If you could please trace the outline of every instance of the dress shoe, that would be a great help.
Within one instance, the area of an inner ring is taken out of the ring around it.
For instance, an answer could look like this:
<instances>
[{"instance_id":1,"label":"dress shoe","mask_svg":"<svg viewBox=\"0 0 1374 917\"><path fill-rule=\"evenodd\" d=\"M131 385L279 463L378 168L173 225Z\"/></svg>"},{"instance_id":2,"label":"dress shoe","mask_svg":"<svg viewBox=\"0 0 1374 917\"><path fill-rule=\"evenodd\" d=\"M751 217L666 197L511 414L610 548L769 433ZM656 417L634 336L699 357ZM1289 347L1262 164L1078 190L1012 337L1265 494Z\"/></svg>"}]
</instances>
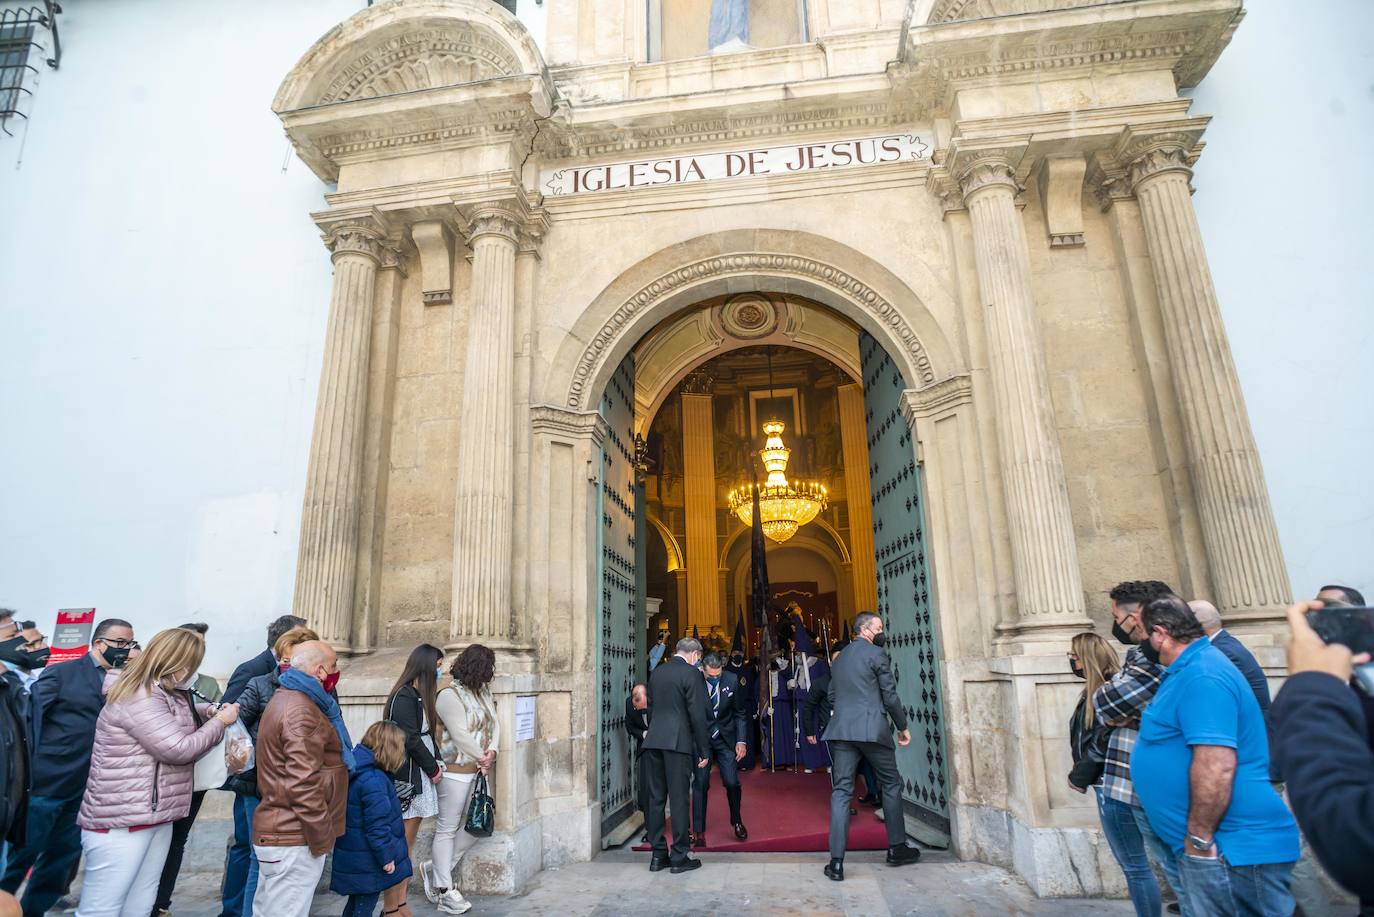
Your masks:
<instances>
[{"instance_id":1,"label":"dress shoe","mask_svg":"<svg viewBox=\"0 0 1374 917\"><path fill-rule=\"evenodd\" d=\"M694 870L701 867L702 861L698 859L687 858L681 862L671 866L670 871L673 875Z\"/></svg>"},{"instance_id":2,"label":"dress shoe","mask_svg":"<svg viewBox=\"0 0 1374 917\"><path fill-rule=\"evenodd\" d=\"M689 847L693 847L697 846L697 838L698 836L696 832L689 830L688 837Z\"/></svg>"},{"instance_id":3,"label":"dress shoe","mask_svg":"<svg viewBox=\"0 0 1374 917\"><path fill-rule=\"evenodd\" d=\"M734 822L733 827L734 833L737 839L742 841L748 839L748 831L742 822Z\"/></svg>"},{"instance_id":4,"label":"dress shoe","mask_svg":"<svg viewBox=\"0 0 1374 917\"><path fill-rule=\"evenodd\" d=\"M670 860L666 857L652 856L649 868L651 872L658 872L670 866Z\"/></svg>"},{"instance_id":5,"label":"dress shoe","mask_svg":"<svg viewBox=\"0 0 1374 917\"><path fill-rule=\"evenodd\" d=\"M701 833L693 832L691 836L691 845L696 848L702 848L706 847L706 838L703 830Z\"/></svg>"},{"instance_id":6,"label":"dress shoe","mask_svg":"<svg viewBox=\"0 0 1374 917\"><path fill-rule=\"evenodd\" d=\"M834 881L844 881L843 864L843 859L832 859L824 868L824 873L826 877Z\"/></svg>"},{"instance_id":7,"label":"dress shoe","mask_svg":"<svg viewBox=\"0 0 1374 917\"><path fill-rule=\"evenodd\" d=\"M878 796L870 793L860 797L857 801L861 804L873 806L876 806L880 804L880 800Z\"/></svg>"},{"instance_id":8,"label":"dress shoe","mask_svg":"<svg viewBox=\"0 0 1374 917\"><path fill-rule=\"evenodd\" d=\"M918 862L921 855L921 850L905 845L900 845L887 848L886 863L890 866L900 866Z\"/></svg>"}]
</instances>

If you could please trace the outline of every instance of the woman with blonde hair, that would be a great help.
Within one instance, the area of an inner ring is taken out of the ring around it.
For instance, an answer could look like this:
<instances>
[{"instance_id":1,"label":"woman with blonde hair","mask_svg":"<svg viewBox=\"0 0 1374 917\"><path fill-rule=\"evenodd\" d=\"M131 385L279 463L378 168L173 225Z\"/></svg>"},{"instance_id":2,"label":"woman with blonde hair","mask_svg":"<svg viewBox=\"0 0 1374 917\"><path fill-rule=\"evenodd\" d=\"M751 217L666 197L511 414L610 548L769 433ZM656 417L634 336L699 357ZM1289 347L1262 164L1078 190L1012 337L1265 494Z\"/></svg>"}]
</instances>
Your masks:
<instances>
[{"instance_id":1,"label":"woman with blonde hair","mask_svg":"<svg viewBox=\"0 0 1374 917\"><path fill-rule=\"evenodd\" d=\"M1130 806L1102 792L1102 781L1109 742L1113 728L1096 717L1091 698L1098 688L1112 678L1121 668L1117 652L1107 640L1093 632L1083 632L1072 637L1069 659L1071 671L1085 683L1070 721L1071 751L1074 765L1068 776L1069 788L1084 794L1090 786L1094 789L1104 835L1127 880L1128 890L1138 917L1157 917L1161 912L1161 895L1147 856L1145 844Z\"/></svg>"},{"instance_id":2,"label":"woman with blonde hair","mask_svg":"<svg viewBox=\"0 0 1374 917\"><path fill-rule=\"evenodd\" d=\"M289 668L292 652L301 644L320 639L315 631L305 625L298 625L286 631L273 643L272 652L278 663L277 668L266 674L251 678L239 696L240 720L256 744L259 720L280 684L280 675ZM229 778L226 787L240 795L250 826L259 801L256 768L251 768ZM256 854L250 846L250 860L244 884L245 890L241 917L251 917L259 875L259 866Z\"/></svg>"},{"instance_id":3,"label":"woman with blonde hair","mask_svg":"<svg viewBox=\"0 0 1374 917\"><path fill-rule=\"evenodd\" d=\"M238 718L238 705L204 705L194 712L187 695L204 655L204 639L195 631L179 628L159 632L138 657L130 662L110 689L97 722L89 777L78 817L86 865L78 916L86 917L147 917L154 905L162 869L170 845L173 822L187 815L191 804L194 761L218 745L226 726Z\"/></svg>"}]
</instances>

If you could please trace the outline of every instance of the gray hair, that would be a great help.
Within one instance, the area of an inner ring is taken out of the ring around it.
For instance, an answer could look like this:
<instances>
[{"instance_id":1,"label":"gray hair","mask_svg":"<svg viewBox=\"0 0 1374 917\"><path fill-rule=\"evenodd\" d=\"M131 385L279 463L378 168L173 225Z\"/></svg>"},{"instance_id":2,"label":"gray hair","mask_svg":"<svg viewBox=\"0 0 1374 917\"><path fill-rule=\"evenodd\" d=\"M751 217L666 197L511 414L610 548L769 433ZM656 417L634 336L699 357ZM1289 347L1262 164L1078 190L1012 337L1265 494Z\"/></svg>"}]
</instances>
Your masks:
<instances>
[{"instance_id":1,"label":"gray hair","mask_svg":"<svg viewBox=\"0 0 1374 917\"><path fill-rule=\"evenodd\" d=\"M866 611L858 614L854 620L854 629L855 633L860 632L872 622L880 619L878 615L873 612Z\"/></svg>"},{"instance_id":2,"label":"gray hair","mask_svg":"<svg viewBox=\"0 0 1374 917\"><path fill-rule=\"evenodd\" d=\"M1205 600L1195 600L1188 603L1198 622L1205 632L1209 633L1221 627L1222 623L1221 617L1217 609L1212 603Z\"/></svg>"},{"instance_id":3,"label":"gray hair","mask_svg":"<svg viewBox=\"0 0 1374 917\"><path fill-rule=\"evenodd\" d=\"M725 659L719 652L711 652L706 654L703 660L703 666L711 668L722 668L725 664Z\"/></svg>"},{"instance_id":4,"label":"gray hair","mask_svg":"<svg viewBox=\"0 0 1374 917\"><path fill-rule=\"evenodd\" d=\"M1202 628L1190 607L1180 597L1169 595L1151 601L1143 610L1141 623L1148 633L1155 626L1162 627L1171 638L1180 643L1189 643L1204 635Z\"/></svg>"},{"instance_id":5,"label":"gray hair","mask_svg":"<svg viewBox=\"0 0 1374 917\"><path fill-rule=\"evenodd\" d=\"M328 645L322 641L307 641L296 646L290 659L291 668L299 670L307 670L317 665L327 664L332 651Z\"/></svg>"},{"instance_id":6,"label":"gray hair","mask_svg":"<svg viewBox=\"0 0 1374 917\"><path fill-rule=\"evenodd\" d=\"M685 637L678 641L675 648L675 653L681 655L695 653L700 654L703 648L699 640L689 637Z\"/></svg>"}]
</instances>

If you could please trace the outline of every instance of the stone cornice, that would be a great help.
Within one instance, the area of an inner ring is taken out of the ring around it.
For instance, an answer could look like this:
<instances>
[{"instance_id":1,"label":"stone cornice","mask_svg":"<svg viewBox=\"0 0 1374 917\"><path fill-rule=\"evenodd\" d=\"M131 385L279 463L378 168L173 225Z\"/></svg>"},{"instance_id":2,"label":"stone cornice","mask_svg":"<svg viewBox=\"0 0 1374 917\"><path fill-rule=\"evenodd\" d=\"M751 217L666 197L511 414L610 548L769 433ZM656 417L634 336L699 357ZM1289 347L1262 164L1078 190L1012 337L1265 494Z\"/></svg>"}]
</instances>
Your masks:
<instances>
[{"instance_id":1,"label":"stone cornice","mask_svg":"<svg viewBox=\"0 0 1374 917\"><path fill-rule=\"evenodd\" d=\"M553 405L542 404L529 407L529 414L532 431L536 434L543 434L575 440L590 440L594 448L600 448L608 429L606 422L599 412L574 410Z\"/></svg>"},{"instance_id":2,"label":"stone cornice","mask_svg":"<svg viewBox=\"0 0 1374 917\"><path fill-rule=\"evenodd\" d=\"M901 410L909 427L916 428L919 421L946 414L972 402L972 382L968 373L945 379L918 389L909 389L904 392L901 401Z\"/></svg>"}]
</instances>

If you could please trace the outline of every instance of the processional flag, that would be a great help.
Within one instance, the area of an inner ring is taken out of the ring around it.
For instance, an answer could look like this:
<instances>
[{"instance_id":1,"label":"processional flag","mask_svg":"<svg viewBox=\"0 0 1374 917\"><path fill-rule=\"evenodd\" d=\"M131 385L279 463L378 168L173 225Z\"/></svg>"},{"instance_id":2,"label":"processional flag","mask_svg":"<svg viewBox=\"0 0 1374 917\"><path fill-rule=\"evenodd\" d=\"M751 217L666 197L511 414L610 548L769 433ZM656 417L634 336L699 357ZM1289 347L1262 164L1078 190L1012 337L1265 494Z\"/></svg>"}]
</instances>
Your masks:
<instances>
[{"instance_id":1,"label":"processional flag","mask_svg":"<svg viewBox=\"0 0 1374 917\"><path fill-rule=\"evenodd\" d=\"M771 683L768 673L775 651L776 644L771 621L771 595L766 558L766 543L761 524L758 487L755 479L751 539L752 616L755 628L760 636L758 676L760 680L759 703L760 723L769 730L768 747L772 747L772 727L768 716L773 700L768 689Z\"/></svg>"},{"instance_id":2,"label":"processional flag","mask_svg":"<svg viewBox=\"0 0 1374 917\"><path fill-rule=\"evenodd\" d=\"M744 617L741 613L738 618L732 641L730 652L731 657L737 652L747 656L746 647L746 638L744 621Z\"/></svg>"}]
</instances>

